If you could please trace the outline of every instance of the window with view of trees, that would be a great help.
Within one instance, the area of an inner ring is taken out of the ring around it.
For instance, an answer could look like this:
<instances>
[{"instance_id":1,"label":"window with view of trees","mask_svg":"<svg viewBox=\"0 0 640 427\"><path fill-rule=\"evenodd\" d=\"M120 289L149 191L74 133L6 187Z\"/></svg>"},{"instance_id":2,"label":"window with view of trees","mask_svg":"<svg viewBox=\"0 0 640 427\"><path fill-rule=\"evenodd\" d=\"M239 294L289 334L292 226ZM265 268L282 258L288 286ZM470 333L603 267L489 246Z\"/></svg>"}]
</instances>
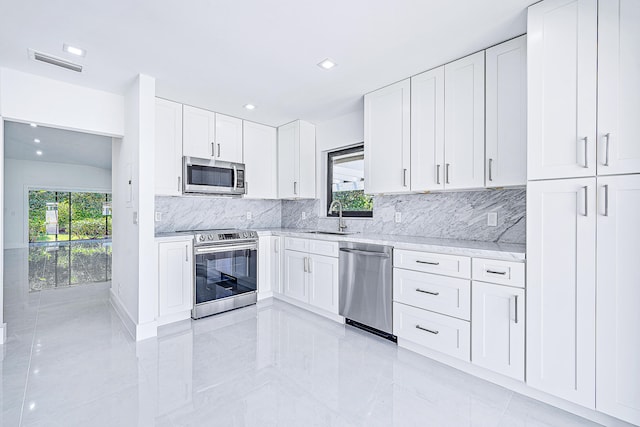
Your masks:
<instances>
[{"instance_id":1,"label":"window with view of trees","mask_svg":"<svg viewBox=\"0 0 640 427\"><path fill-rule=\"evenodd\" d=\"M111 193L73 192L52 191L44 190L29 190L29 242L110 239L112 232Z\"/></svg>"},{"instance_id":2,"label":"window with view of trees","mask_svg":"<svg viewBox=\"0 0 640 427\"><path fill-rule=\"evenodd\" d=\"M372 197L364 193L364 148L362 144L358 146L334 151L328 153L327 188L327 209L334 200L339 200L342 204L344 217L372 217L373 213L373 201ZM331 212L327 216L338 216L338 212Z\"/></svg>"}]
</instances>

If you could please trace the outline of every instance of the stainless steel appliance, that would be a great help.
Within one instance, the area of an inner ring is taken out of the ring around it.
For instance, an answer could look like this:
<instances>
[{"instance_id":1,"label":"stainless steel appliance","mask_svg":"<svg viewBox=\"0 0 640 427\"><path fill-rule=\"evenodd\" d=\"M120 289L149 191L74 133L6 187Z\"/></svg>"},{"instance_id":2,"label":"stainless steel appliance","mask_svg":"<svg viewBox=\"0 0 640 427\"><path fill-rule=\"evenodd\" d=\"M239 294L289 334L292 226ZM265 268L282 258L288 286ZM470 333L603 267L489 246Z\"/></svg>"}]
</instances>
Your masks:
<instances>
[{"instance_id":1,"label":"stainless steel appliance","mask_svg":"<svg viewBox=\"0 0 640 427\"><path fill-rule=\"evenodd\" d=\"M245 165L240 163L235 163L190 157L183 157L184 170L183 175L184 184L183 189L183 193L204 193L211 194L239 196L246 193L245 174Z\"/></svg>"},{"instance_id":2,"label":"stainless steel appliance","mask_svg":"<svg viewBox=\"0 0 640 427\"><path fill-rule=\"evenodd\" d=\"M201 231L195 233L194 254L195 273L194 294L194 307L192 311L192 318L196 319L256 303L257 279L258 237L256 232L252 231L230 230L221 230L217 231Z\"/></svg>"},{"instance_id":3,"label":"stainless steel appliance","mask_svg":"<svg viewBox=\"0 0 640 427\"><path fill-rule=\"evenodd\" d=\"M393 335L392 316L392 247L361 243L343 242L340 244L339 261L339 314L346 318L347 323L397 342L397 338Z\"/></svg>"}]
</instances>

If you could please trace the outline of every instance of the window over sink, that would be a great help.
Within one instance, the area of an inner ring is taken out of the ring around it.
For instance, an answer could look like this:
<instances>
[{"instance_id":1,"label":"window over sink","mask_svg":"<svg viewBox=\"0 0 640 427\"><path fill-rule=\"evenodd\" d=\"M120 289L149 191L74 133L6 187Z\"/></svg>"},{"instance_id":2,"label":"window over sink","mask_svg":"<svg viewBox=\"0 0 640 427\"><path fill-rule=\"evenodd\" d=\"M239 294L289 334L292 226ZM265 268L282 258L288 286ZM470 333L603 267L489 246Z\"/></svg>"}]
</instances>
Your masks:
<instances>
[{"instance_id":1,"label":"window over sink","mask_svg":"<svg viewBox=\"0 0 640 427\"><path fill-rule=\"evenodd\" d=\"M364 193L364 145L362 144L356 146L329 152L327 164L327 209L335 199L342 203L344 217L373 217L373 197ZM330 217L337 217L339 212L334 211L326 215Z\"/></svg>"}]
</instances>

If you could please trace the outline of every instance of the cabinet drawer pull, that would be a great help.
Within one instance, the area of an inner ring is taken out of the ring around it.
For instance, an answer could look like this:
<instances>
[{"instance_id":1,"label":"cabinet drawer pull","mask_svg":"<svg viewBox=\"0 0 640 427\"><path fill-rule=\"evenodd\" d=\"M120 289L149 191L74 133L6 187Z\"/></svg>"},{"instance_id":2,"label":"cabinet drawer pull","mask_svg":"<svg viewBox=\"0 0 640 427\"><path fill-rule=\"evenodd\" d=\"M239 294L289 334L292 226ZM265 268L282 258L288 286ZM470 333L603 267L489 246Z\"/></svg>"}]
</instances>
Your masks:
<instances>
[{"instance_id":1,"label":"cabinet drawer pull","mask_svg":"<svg viewBox=\"0 0 640 427\"><path fill-rule=\"evenodd\" d=\"M491 274L506 275L506 272L502 271L496 271L487 269L486 272Z\"/></svg>"},{"instance_id":2,"label":"cabinet drawer pull","mask_svg":"<svg viewBox=\"0 0 640 427\"><path fill-rule=\"evenodd\" d=\"M407 170L405 167L403 170L403 187L407 187Z\"/></svg>"},{"instance_id":3,"label":"cabinet drawer pull","mask_svg":"<svg viewBox=\"0 0 640 427\"><path fill-rule=\"evenodd\" d=\"M423 293L431 295L438 296L439 294L439 292L434 292L425 290L418 288L417 287L416 292L418 292Z\"/></svg>"},{"instance_id":4,"label":"cabinet drawer pull","mask_svg":"<svg viewBox=\"0 0 640 427\"><path fill-rule=\"evenodd\" d=\"M427 261L416 260L416 263L432 265L436 265L436 266L440 264L439 262L435 262Z\"/></svg>"},{"instance_id":5,"label":"cabinet drawer pull","mask_svg":"<svg viewBox=\"0 0 640 427\"><path fill-rule=\"evenodd\" d=\"M420 326L421 325L416 325L415 327L420 330L428 332L435 335L439 334L439 331L435 330L428 329Z\"/></svg>"},{"instance_id":6,"label":"cabinet drawer pull","mask_svg":"<svg viewBox=\"0 0 640 427\"><path fill-rule=\"evenodd\" d=\"M218 152L217 156L218 158L221 157L221 145L219 142L217 145L217 152Z\"/></svg>"},{"instance_id":7,"label":"cabinet drawer pull","mask_svg":"<svg viewBox=\"0 0 640 427\"><path fill-rule=\"evenodd\" d=\"M441 165L439 164L437 164L436 167L436 184L440 185L438 184L442 183L440 181L440 169Z\"/></svg>"},{"instance_id":8,"label":"cabinet drawer pull","mask_svg":"<svg viewBox=\"0 0 640 427\"><path fill-rule=\"evenodd\" d=\"M609 185L607 184L603 186L605 192L604 195L604 196L605 207L603 216L609 216Z\"/></svg>"},{"instance_id":9,"label":"cabinet drawer pull","mask_svg":"<svg viewBox=\"0 0 640 427\"><path fill-rule=\"evenodd\" d=\"M451 164L447 163L445 165L445 182L446 184L450 184L449 179L449 173L450 165Z\"/></svg>"},{"instance_id":10,"label":"cabinet drawer pull","mask_svg":"<svg viewBox=\"0 0 640 427\"><path fill-rule=\"evenodd\" d=\"M213 142L211 142L211 156L214 157L215 157L215 149L214 147L215 143Z\"/></svg>"},{"instance_id":11,"label":"cabinet drawer pull","mask_svg":"<svg viewBox=\"0 0 640 427\"><path fill-rule=\"evenodd\" d=\"M493 181L492 170L493 159L491 158L489 158L488 163L488 179L489 181Z\"/></svg>"},{"instance_id":12,"label":"cabinet drawer pull","mask_svg":"<svg viewBox=\"0 0 640 427\"><path fill-rule=\"evenodd\" d=\"M609 166L609 151L610 133L607 133L604 135L605 139L605 160L603 166Z\"/></svg>"}]
</instances>

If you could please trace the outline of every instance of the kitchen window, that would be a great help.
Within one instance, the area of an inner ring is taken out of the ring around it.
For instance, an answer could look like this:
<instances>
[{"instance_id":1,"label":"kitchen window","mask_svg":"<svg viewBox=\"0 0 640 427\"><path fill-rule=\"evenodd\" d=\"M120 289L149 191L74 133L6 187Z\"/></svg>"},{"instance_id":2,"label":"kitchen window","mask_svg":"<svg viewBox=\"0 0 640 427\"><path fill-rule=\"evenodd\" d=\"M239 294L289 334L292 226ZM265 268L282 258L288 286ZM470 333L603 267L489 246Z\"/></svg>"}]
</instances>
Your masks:
<instances>
[{"instance_id":1,"label":"kitchen window","mask_svg":"<svg viewBox=\"0 0 640 427\"><path fill-rule=\"evenodd\" d=\"M373 197L364 193L364 145L357 146L333 151L328 153L327 172L327 209L334 200L339 200L342 204L344 217L373 217ZM334 211L326 215L332 217L338 217L338 212Z\"/></svg>"}]
</instances>

